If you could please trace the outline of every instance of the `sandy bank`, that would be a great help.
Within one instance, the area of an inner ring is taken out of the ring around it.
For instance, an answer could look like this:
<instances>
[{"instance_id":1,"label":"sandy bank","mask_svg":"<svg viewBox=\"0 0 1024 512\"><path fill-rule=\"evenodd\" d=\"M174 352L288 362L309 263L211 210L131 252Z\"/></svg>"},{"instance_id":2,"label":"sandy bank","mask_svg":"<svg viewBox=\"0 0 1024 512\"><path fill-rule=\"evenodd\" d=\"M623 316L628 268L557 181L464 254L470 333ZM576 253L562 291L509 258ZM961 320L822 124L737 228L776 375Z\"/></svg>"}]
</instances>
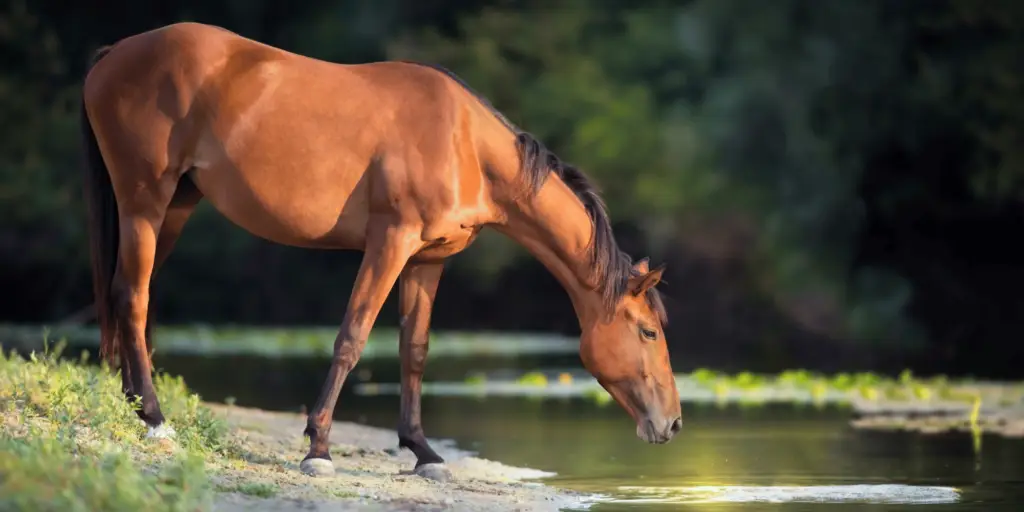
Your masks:
<instances>
[{"instance_id":1,"label":"sandy bank","mask_svg":"<svg viewBox=\"0 0 1024 512\"><path fill-rule=\"evenodd\" d=\"M1024 438L1024 402L999 402L988 404L981 404L975 412L973 404L953 401L917 402L873 402L863 401L853 403L854 417L851 422L852 427L863 429L909 431L924 434L936 434L950 432L971 432L976 428L979 432L1013 438ZM972 415L976 416L972 425Z\"/></svg>"},{"instance_id":2,"label":"sandy bank","mask_svg":"<svg viewBox=\"0 0 1024 512\"><path fill-rule=\"evenodd\" d=\"M437 452L446 459L453 478L447 482L439 482L406 473L415 465L415 457L406 450L398 451L395 431L336 421L331 431L332 451L336 473L331 477L311 477L301 474L298 467L308 444L301 434L305 424L305 416L214 404L207 405L236 429L234 433L253 457L245 466L224 468L213 473L213 479L219 490L215 502L215 510L227 511L314 510L451 510L483 511L514 510L557 510L565 508L586 508L585 496L554 488L528 479L546 476L544 472L509 466L475 457L443 441L431 441Z\"/></svg>"}]
</instances>

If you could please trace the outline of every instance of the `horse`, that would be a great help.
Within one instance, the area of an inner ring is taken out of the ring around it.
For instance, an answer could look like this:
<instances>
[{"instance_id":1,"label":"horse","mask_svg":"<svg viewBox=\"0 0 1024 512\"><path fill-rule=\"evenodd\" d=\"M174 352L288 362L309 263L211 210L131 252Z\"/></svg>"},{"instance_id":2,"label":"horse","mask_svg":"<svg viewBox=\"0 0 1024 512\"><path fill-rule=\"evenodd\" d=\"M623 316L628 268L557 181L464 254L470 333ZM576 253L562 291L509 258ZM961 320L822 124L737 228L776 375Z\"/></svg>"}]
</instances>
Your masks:
<instances>
[{"instance_id":1,"label":"horse","mask_svg":"<svg viewBox=\"0 0 1024 512\"><path fill-rule=\"evenodd\" d=\"M533 136L517 127L455 74L438 65L401 61L342 64L314 59L258 42L217 26L184 21L133 35L95 51L86 69L82 92L81 125L86 160L85 183L94 297L101 334L101 357L112 369L119 366L125 395L140 402L137 412L152 437L173 437L154 392L149 331L149 294L152 277L166 259L199 201L204 199L233 224L271 242L309 249L362 251L362 259L334 345L329 372L305 424L310 446L299 467L307 475L333 474L328 440L340 388L357 362L383 303L397 281L399 290L401 390L398 445L417 456L414 472L431 467L444 469L444 460L428 444L421 424L420 397L432 307L445 260L468 247L483 228L491 228L517 242L541 262L568 293L581 328L579 354L584 367L636 423L636 436L649 443L667 443L681 428L681 408L664 332L666 313L656 286L663 276L664 265L651 269L647 257L635 262L617 244L604 201L584 173L560 159Z\"/></svg>"}]
</instances>

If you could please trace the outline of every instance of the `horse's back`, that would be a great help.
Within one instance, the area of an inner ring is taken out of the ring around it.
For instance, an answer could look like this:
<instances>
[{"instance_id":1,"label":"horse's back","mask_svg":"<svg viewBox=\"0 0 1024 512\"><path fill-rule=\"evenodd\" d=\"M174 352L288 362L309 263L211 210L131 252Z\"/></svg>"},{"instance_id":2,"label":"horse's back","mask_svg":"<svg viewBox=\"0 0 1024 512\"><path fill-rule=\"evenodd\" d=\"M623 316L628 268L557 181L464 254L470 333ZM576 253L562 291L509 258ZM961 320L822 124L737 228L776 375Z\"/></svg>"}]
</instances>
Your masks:
<instances>
[{"instance_id":1,"label":"horse's back","mask_svg":"<svg viewBox=\"0 0 1024 512\"><path fill-rule=\"evenodd\" d=\"M186 171L206 198L230 220L256 235L289 245L360 248L371 212L392 212L400 219L424 224L425 238L463 238L463 225L486 222L490 210L465 108L468 97L450 78L426 66L396 62L343 65L316 60L259 43L215 26L181 22L120 40L87 77L85 97L93 121L109 150L133 152L136 161L152 163L150 171L159 181L174 182Z\"/></svg>"}]
</instances>

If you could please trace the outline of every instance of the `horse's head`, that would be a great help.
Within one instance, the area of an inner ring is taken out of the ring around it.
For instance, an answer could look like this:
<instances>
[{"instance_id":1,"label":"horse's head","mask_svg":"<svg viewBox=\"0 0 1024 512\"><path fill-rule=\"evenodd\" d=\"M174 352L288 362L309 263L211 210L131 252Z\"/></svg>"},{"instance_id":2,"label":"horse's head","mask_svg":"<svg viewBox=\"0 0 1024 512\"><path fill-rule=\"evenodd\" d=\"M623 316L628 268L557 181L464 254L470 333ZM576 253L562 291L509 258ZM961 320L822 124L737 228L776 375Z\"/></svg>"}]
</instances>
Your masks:
<instances>
[{"instance_id":1,"label":"horse's head","mask_svg":"<svg viewBox=\"0 0 1024 512\"><path fill-rule=\"evenodd\" d=\"M663 330L661 306L657 298L649 295L662 276L664 267L649 270L646 259L635 264L626 291L618 301L610 318L599 316L583 321L580 354L584 366L637 423L637 436L650 443L666 443L681 429L681 407Z\"/></svg>"}]
</instances>

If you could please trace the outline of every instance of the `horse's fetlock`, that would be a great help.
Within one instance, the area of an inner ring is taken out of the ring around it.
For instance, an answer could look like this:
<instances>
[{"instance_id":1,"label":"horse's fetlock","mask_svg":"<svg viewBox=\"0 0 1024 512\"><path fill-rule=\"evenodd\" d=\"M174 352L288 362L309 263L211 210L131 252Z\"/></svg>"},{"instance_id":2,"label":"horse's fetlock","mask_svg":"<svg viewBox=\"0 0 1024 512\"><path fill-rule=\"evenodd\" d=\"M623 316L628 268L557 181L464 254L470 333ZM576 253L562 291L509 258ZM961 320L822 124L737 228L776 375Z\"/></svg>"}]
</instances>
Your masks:
<instances>
[{"instance_id":1,"label":"horse's fetlock","mask_svg":"<svg viewBox=\"0 0 1024 512\"><path fill-rule=\"evenodd\" d=\"M426 444L425 436L421 428L412 429L404 429L400 428L398 433L399 445L400 448L406 448L410 449L419 447Z\"/></svg>"},{"instance_id":2,"label":"horse's fetlock","mask_svg":"<svg viewBox=\"0 0 1024 512\"><path fill-rule=\"evenodd\" d=\"M397 429L398 436L401 438L411 439L417 437L423 437L423 433L422 426L417 424L413 424L407 421L402 421L399 425Z\"/></svg>"}]
</instances>

